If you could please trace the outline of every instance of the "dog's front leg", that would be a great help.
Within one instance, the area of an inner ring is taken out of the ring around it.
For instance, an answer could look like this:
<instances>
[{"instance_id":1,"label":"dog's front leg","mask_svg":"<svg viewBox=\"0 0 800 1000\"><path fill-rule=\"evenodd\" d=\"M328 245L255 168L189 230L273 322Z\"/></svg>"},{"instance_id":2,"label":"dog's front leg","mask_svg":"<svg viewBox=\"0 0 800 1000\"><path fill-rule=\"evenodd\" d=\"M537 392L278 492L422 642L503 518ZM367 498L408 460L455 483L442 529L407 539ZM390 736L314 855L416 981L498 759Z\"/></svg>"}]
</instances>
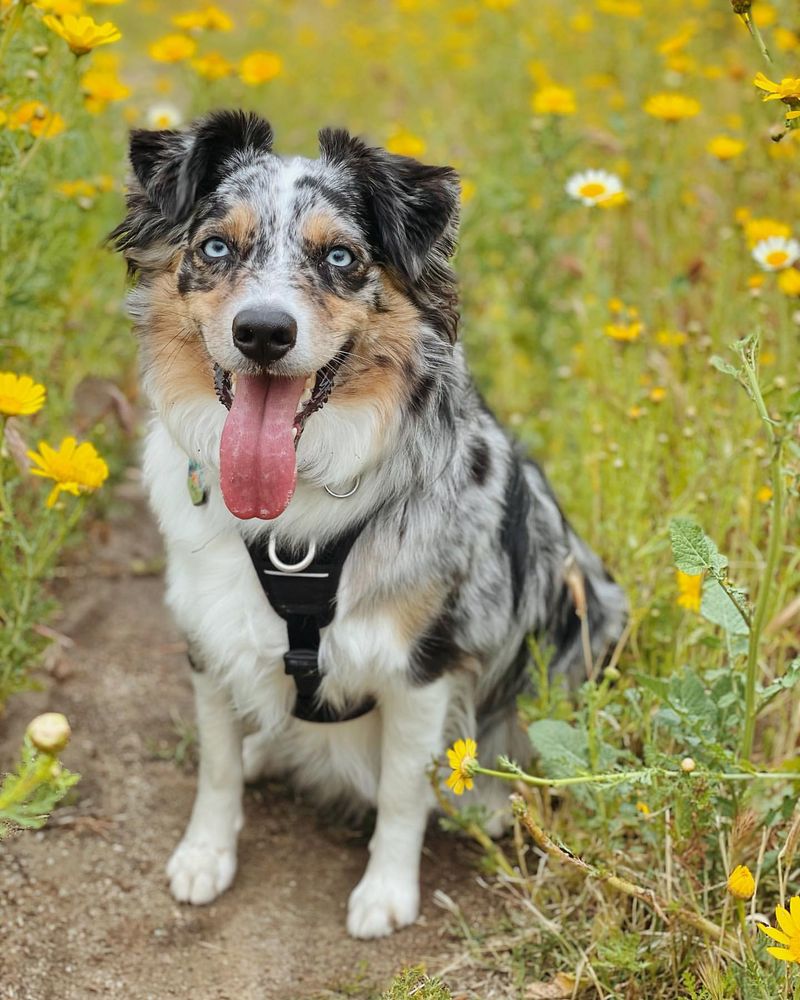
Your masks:
<instances>
[{"instance_id":1,"label":"dog's front leg","mask_svg":"<svg viewBox=\"0 0 800 1000\"><path fill-rule=\"evenodd\" d=\"M170 859L167 868L172 894L178 901L199 904L209 903L231 885L236 869L236 852L237 838L243 822L242 801L243 784L242 765L242 735L227 692L205 673L193 671L200 753L198 784L192 815L183 838Z\"/></svg>"},{"instance_id":2,"label":"dog's front leg","mask_svg":"<svg viewBox=\"0 0 800 1000\"><path fill-rule=\"evenodd\" d=\"M381 760L376 827L370 843L371 856L365 874L350 896L347 926L351 935L362 939L388 935L395 929L412 923L419 913L419 872L422 844L428 815L433 803L433 793L426 773L433 757L441 752L448 697L447 678L440 679L421 688L399 683L381 695L380 710L382 723Z\"/></svg>"}]
</instances>

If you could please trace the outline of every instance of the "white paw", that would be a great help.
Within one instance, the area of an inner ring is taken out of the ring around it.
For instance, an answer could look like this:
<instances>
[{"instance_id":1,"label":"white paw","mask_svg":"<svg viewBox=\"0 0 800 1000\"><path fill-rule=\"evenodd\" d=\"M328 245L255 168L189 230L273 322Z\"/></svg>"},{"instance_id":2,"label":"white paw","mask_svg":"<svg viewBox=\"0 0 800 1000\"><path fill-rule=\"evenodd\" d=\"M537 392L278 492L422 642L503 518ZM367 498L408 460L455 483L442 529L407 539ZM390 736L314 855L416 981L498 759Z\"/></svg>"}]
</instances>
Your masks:
<instances>
[{"instance_id":1,"label":"white paw","mask_svg":"<svg viewBox=\"0 0 800 1000\"><path fill-rule=\"evenodd\" d=\"M350 935L357 938L367 939L387 936L395 930L413 923L419 914L419 889L416 879L409 881L399 878L395 873L387 876L367 872L350 895L348 906L347 928Z\"/></svg>"},{"instance_id":2,"label":"white paw","mask_svg":"<svg viewBox=\"0 0 800 1000\"><path fill-rule=\"evenodd\" d=\"M244 737L242 750L243 760L243 773L245 782L254 782L263 776L267 761L267 753L263 738L260 733L253 733Z\"/></svg>"},{"instance_id":3,"label":"white paw","mask_svg":"<svg viewBox=\"0 0 800 1000\"><path fill-rule=\"evenodd\" d=\"M229 848L213 846L209 844L184 840L178 846L172 855L166 868L172 894L177 901L200 905L210 903L231 885L236 871L236 855L235 844Z\"/></svg>"}]
</instances>

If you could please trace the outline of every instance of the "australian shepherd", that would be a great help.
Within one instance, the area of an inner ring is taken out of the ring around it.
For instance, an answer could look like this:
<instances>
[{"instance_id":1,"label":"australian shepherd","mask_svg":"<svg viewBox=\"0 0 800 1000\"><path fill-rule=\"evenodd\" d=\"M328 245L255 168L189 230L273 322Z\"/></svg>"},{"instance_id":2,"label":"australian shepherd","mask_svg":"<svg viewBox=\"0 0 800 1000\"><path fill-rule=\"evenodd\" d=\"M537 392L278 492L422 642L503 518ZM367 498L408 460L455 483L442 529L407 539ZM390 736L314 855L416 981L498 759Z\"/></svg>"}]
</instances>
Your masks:
<instances>
[{"instance_id":1,"label":"australian shepherd","mask_svg":"<svg viewBox=\"0 0 800 1000\"><path fill-rule=\"evenodd\" d=\"M428 767L455 737L477 735L483 760L525 753L514 705L529 680L529 642L548 651L550 671L578 679L620 639L626 601L596 555L574 534L538 465L522 457L474 388L458 338L457 287L449 262L457 237L459 182L456 172L372 147L341 129L320 132L318 159L276 154L270 125L256 114L229 111L210 114L184 131L134 131L130 142L131 178L125 219L112 236L134 279L128 302L140 342L144 386L154 412L145 448L145 478L167 549L167 601L188 642L199 729L200 761L197 795L187 829L166 868L176 900L206 904L232 885L242 813L242 783L266 774L284 776L317 800L377 807L367 869L349 897L347 927L356 938L380 937L417 919L420 853L433 800ZM477 784L475 792L499 825L506 795L500 783ZM295 591L282 607L286 577ZM313 573L320 551L330 565ZM298 673L295 653L310 658Z\"/></svg>"}]
</instances>

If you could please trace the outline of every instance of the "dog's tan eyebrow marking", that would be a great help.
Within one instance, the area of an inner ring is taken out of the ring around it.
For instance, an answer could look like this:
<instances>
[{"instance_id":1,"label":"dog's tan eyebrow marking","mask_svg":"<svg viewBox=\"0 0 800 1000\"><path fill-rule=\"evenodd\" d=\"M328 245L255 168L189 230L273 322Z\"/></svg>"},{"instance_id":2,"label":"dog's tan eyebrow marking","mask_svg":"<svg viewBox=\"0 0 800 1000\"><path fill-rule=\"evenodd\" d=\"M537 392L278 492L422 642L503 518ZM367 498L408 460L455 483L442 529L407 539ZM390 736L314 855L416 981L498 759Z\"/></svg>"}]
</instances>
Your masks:
<instances>
[{"instance_id":1,"label":"dog's tan eyebrow marking","mask_svg":"<svg viewBox=\"0 0 800 1000\"><path fill-rule=\"evenodd\" d=\"M256 240L259 228L259 217L253 206L243 201L236 201L225 214L208 220L202 227L199 238L204 239L216 234L227 236L236 246L248 246Z\"/></svg>"},{"instance_id":2,"label":"dog's tan eyebrow marking","mask_svg":"<svg viewBox=\"0 0 800 1000\"><path fill-rule=\"evenodd\" d=\"M303 219L301 225L301 234L304 241L308 244L322 247L332 245L338 242L361 242L358 232L337 214L325 211L310 211Z\"/></svg>"}]
</instances>

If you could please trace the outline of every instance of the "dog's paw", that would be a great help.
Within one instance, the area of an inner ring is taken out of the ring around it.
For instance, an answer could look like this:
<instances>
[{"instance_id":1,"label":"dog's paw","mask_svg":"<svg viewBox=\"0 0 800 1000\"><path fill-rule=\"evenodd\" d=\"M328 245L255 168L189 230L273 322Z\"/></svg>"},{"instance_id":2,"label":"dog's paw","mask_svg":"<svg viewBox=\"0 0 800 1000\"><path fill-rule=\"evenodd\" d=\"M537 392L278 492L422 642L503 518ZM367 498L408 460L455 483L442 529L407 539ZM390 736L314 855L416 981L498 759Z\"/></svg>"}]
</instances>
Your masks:
<instances>
[{"instance_id":1,"label":"dog's paw","mask_svg":"<svg viewBox=\"0 0 800 1000\"><path fill-rule=\"evenodd\" d=\"M395 875L386 876L367 872L350 895L348 907L347 929L350 935L357 938L367 939L387 936L395 930L413 923L419 914L419 888L417 882L400 879Z\"/></svg>"},{"instance_id":2,"label":"dog's paw","mask_svg":"<svg viewBox=\"0 0 800 1000\"><path fill-rule=\"evenodd\" d=\"M235 845L229 848L219 848L200 842L185 840L178 845L168 863L166 869L172 895L177 901L200 905L210 903L231 885L236 871L236 854Z\"/></svg>"}]
</instances>

